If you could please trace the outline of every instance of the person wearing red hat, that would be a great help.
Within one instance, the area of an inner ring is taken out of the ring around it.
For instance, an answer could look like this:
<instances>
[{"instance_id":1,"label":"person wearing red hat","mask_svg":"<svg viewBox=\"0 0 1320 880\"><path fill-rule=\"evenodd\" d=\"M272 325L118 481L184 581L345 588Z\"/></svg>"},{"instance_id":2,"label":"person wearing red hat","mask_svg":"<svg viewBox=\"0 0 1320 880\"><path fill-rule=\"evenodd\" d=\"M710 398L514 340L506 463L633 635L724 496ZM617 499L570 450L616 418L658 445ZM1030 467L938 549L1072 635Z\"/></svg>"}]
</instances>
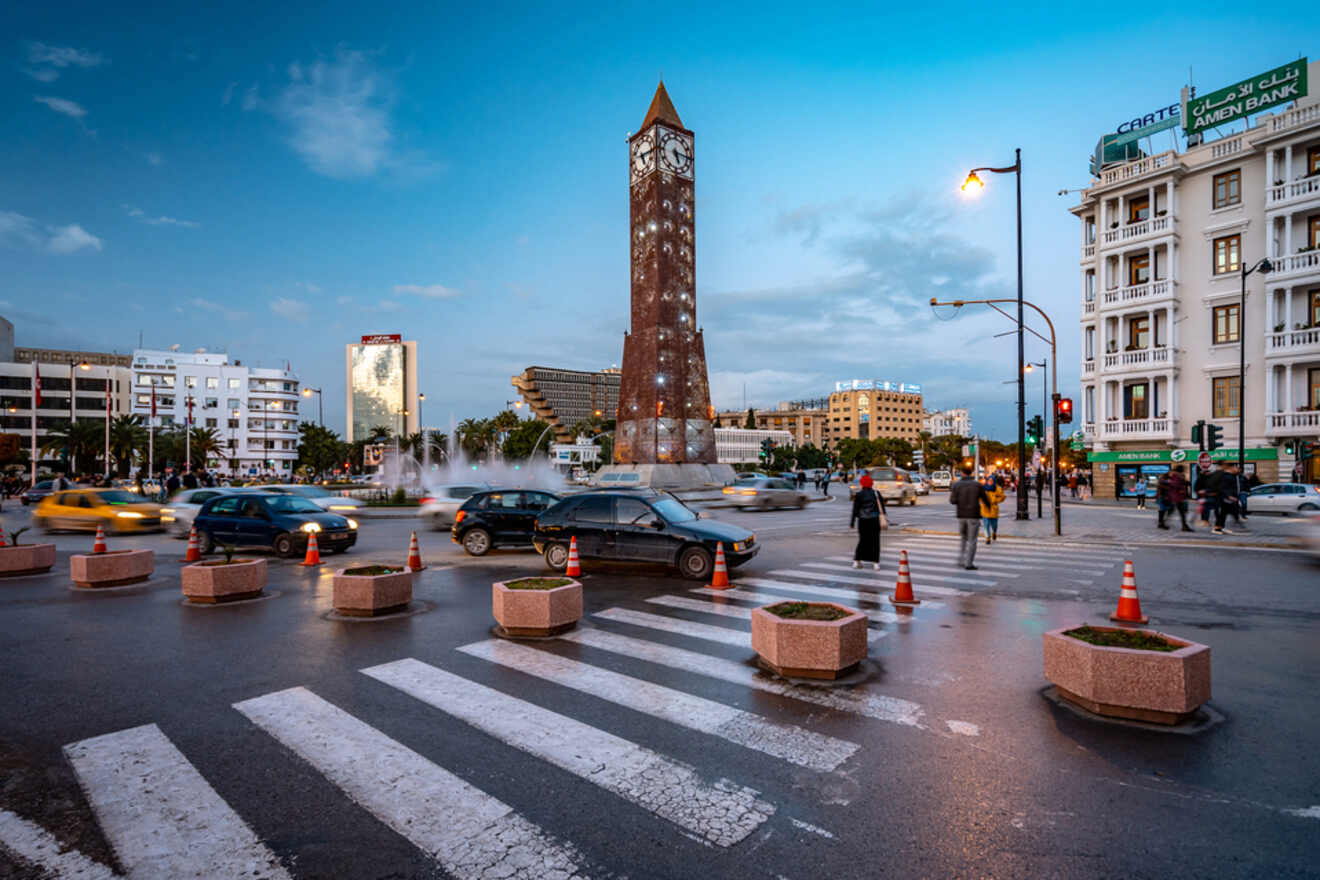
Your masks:
<instances>
[{"instance_id":1,"label":"person wearing red hat","mask_svg":"<svg viewBox=\"0 0 1320 880\"><path fill-rule=\"evenodd\" d=\"M853 568L861 568L863 562L872 562L874 570L879 570L879 560L881 548L880 537L881 528L886 522L884 498L873 487L873 480L869 474L863 474L859 481L860 489L854 497L849 527L857 526L859 536L854 555Z\"/></svg>"}]
</instances>

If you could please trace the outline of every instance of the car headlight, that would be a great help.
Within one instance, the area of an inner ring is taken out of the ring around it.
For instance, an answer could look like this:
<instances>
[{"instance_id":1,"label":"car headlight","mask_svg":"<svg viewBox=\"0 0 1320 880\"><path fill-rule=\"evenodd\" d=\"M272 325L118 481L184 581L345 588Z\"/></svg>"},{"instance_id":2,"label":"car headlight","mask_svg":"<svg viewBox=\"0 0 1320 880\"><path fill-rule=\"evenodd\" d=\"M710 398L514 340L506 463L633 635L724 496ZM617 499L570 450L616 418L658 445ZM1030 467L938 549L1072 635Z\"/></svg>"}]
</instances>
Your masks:
<instances>
[{"instance_id":1,"label":"car headlight","mask_svg":"<svg viewBox=\"0 0 1320 880\"><path fill-rule=\"evenodd\" d=\"M116 513L116 517L128 519L140 519L144 517L142 513L131 511L120 511Z\"/></svg>"},{"instance_id":2,"label":"car headlight","mask_svg":"<svg viewBox=\"0 0 1320 880\"><path fill-rule=\"evenodd\" d=\"M745 545L741 542L734 542L733 547L734 551L740 552L745 549Z\"/></svg>"},{"instance_id":3,"label":"car headlight","mask_svg":"<svg viewBox=\"0 0 1320 880\"><path fill-rule=\"evenodd\" d=\"M347 523L349 528L354 530L358 529L359 525L357 521L351 518L346 518Z\"/></svg>"},{"instance_id":4,"label":"car headlight","mask_svg":"<svg viewBox=\"0 0 1320 880\"><path fill-rule=\"evenodd\" d=\"M333 511L339 511L352 510L356 509L356 505L331 504L329 509Z\"/></svg>"},{"instance_id":5,"label":"car headlight","mask_svg":"<svg viewBox=\"0 0 1320 880\"><path fill-rule=\"evenodd\" d=\"M176 511L172 508L164 507L160 509L162 514L172 514Z\"/></svg>"},{"instance_id":6,"label":"car headlight","mask_svg":"<svg viewBox=\"0 0 1320 880\"><path fill-rule=\"evenodd\" d=\"M306 522L300 526L300 530L306 533L319 533L322 529L318 523L314 522Z\"/></svg>"}]
</instances>

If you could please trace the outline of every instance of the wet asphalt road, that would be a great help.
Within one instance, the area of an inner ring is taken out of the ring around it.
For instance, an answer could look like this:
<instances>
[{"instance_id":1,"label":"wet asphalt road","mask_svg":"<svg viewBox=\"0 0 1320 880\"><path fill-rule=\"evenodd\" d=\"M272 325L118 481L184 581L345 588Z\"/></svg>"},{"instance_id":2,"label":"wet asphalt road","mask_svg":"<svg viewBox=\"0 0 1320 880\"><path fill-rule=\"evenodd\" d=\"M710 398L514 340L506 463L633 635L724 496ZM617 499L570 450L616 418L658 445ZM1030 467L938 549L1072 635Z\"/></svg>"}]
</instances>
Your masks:
<instances>
[{"instance_id":1,"label":"wet asphalt road","mask_svg":"<svg viewBox=\"0 0 1320 880\"><path fill-rule=\"evenodd\" d=\"M365 804L232 707L234 703L300 686L497 799L577 852L590 875L645 877L998 877L1315 876L1320 839L1320 770L1315 719L1320 716L1320 571L1301 554L1237 549L1009 542L979 548L977 573L955 571L940 537L885 534L885 558L909 548L917 592L927 600L909 619L878 622L863 676L839 692L891 699L897 714L877 718L746 685L735 671L750 662L739 611L759 603L752 597L710 598L664 570L588 565L582 631L624 637L625 650L604 650L602 640L534 642L531 649L664 686L748 713L858 746L833 770L811 769L741 743L738 719L704 733L618 702L606 691L579 690L455 650L490 638L490 582L545 570L534 553L503 550L473 561L438 533L421 533L427 570L415 578L419 614L370 624L329 621L331 556L320 570L274 561L266 600L221 609L181 607L176 569L184 544L158 535L111 541L157 549L157 574L147 585L94 595L69 590L66 553L91 545L86 536L58 536L60 557L51 575L0 582L0 805L99 862L122 869L61 747L102 735L153 723L294 877L446 877L436 861L391 827L390 804ZM708 784L724 779L753 790L774 810L737 844L721 847L503 734L486 732L359 671L409 657L572 719L692 768ZM1113 609L1124 559L1136 566L1141 602L1153 626L1212 645L1214 707L1226 720L1194 737L1086 722L1042 699L1040 633L1065 624L1103 621ZM872 601L893 579L837 567L852 551L844 504L765 514L715 510L711 516L751 524L764 546L760 556L734 576L762 591L845 590L863 609L890 610ZM360 546L345 560L402 562L412 520L364 521ZM47 876L0 846L0 877ZM674 648L707 660L709 670L674 668ZM935 522L942 497L915 511ZM25 515L5 509L7 531Z\"/></svg>"}]
</instances>

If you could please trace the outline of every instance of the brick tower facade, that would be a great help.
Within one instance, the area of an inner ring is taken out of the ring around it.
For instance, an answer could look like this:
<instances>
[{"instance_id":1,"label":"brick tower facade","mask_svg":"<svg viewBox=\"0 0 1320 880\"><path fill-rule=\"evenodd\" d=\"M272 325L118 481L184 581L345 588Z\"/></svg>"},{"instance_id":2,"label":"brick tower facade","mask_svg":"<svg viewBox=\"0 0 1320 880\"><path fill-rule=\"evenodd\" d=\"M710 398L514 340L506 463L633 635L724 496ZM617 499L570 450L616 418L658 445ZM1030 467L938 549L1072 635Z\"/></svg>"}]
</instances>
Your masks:
<instances>
[{"instance_id":1,"label":"brick tower facade","mask_svg":"<svg viewBox=\"0 0 1320 880\"><path fill-rule=\"evenodd\" d=\"M702 330L696 326L693 172L693 133L684 127L661 82L639 131L630 138L631 332L625 335L614 450L615 464L712 464L717 460Z\"/></svg>"}]
</instances>

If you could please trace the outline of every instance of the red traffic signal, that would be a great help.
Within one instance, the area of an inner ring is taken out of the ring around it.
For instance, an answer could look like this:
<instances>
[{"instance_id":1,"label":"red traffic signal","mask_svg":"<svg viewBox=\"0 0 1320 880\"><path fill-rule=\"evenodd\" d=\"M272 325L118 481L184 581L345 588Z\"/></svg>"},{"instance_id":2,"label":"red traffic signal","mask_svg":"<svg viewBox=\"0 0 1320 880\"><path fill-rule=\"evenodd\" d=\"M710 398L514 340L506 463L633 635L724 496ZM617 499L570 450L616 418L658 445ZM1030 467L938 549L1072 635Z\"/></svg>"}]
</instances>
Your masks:
<instances>
[{"instance_id":1,"label":"red traffic signal","mask_svg":"<svg viewBox=\"0 0 1320 880\"><path fill-rule=\"evenodd\" d=\"M1071 423L1073 419L1073 404L1071 398L1060 398L1057 407L1057 412L1058 422L1062 424Z\"/></svg>"}]
</instances>

